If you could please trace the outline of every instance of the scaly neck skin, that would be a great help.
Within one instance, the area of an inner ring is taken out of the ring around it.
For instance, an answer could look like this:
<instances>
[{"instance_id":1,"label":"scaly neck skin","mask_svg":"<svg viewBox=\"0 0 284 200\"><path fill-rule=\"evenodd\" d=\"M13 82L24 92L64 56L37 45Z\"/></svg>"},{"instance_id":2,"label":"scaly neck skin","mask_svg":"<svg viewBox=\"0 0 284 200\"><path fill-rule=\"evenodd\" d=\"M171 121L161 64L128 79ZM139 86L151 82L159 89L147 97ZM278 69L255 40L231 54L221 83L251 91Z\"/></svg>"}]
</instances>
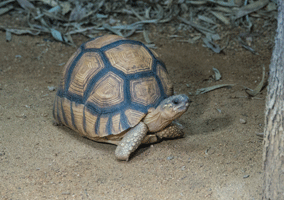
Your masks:
<instances>
[{"instance_id":1,"label":"scaly neck skin","mask_svg":"<svg viewBox=\"0 0 284 200\"><path fill-rule=\"evenodd\" d=\"M172 119L164 119L162 116L161 106L158 106L157 108L152 111L148 113L144 119L144 123L147 125L150 132L156 132L162 130L167 126L174 120Z\"/></svg>"}]
</instances>

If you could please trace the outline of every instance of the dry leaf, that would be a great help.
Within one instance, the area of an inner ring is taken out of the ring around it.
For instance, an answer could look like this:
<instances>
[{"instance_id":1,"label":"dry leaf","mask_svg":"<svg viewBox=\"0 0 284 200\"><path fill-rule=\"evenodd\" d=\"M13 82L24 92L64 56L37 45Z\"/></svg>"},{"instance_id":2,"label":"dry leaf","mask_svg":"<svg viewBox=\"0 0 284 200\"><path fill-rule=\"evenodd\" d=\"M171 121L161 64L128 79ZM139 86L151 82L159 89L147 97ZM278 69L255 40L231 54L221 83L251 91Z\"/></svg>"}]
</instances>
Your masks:
<instances>
[{"instance_id":1,"label":"dry leaf","mask_svg":"<svg viewBox=\"0 0 284 200\"><path fill-rule=\"evenodd\" d=\"M206 93L210 91L212 91L216 89L218 89L224 87L233 86L236 84L220 84L222 85L217 85L205 88L197 89L196 94L197 95Z\"/></svg>"},{"instance_id":2,"label":"dry leaf","mask_svg":"<svg viewBox=\"0 0 284 200\"><path fill-rule=\"evenodd\" d=\"M20 5L20 6L26 10L28 10L33 11L35 9L34 5L27 0L17 0L17 1Z\"/></svg>"}]
</instances>

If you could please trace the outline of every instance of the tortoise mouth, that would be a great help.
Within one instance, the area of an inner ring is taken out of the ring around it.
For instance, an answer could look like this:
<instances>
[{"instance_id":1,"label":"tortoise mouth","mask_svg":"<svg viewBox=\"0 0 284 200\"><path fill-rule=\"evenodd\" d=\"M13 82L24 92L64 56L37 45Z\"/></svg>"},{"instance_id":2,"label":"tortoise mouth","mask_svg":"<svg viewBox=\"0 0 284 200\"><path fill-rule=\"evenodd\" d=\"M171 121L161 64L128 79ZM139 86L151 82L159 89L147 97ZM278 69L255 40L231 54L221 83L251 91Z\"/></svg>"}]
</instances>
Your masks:
<instances>
[{"instance_id":1,"label":"tortoise mouth","mask_svg":"<svg viewBox=\"0 0 284 200\"><path fill-rule=\"evenodd\" d=\"M184 103L183 101L182 103L181 103L178 105L174 107L174 111L179 112L184 112L188 109L189 105L189 102Z\"/></svg>"}]
</instances>

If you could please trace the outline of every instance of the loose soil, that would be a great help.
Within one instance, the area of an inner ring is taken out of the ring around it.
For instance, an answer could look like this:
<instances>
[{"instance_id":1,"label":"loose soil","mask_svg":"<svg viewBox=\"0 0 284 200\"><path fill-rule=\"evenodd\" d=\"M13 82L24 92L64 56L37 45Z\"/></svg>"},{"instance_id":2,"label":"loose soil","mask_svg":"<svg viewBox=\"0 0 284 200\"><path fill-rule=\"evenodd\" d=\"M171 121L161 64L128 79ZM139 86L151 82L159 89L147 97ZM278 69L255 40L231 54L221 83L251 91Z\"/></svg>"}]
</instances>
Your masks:
<instances>
[{"instance_id":1,"label":"loose soil","mask_svg":"<svg viewBox=\"0 0 284 200\"><path fill-rule=\"evenodd\" d=\"M0 194L0 199L148 199L225 199L261 199L262 185L262 139L255 134L263 132L266 88L255 98L249 98L243 87L255 88L261 80L263 64L268 69L272 50L263 37L259 39L257 48L259 55L255 55L239 47L232 47L225 49L224 53L216 54L199 44L180 43L175 40L170 40L164 35L155 34L156 51L166 64L177 94L182 93L187 94L193 102L186 114L181 117L179 121L184 127L185 137L180 139L166 140L152 145L140 147L131 157L129 162L116 161L114 154L116 146L92 141L82 137L68 128L53 126L52 110L55 91L50 91L48 87L56 87L61 75L62 68L76 48L54 41L48 36L13 36L12 42L6 42L5 33L0 32ZM227 83L236 85L232 87L223 88L199 95L194 95L197 89ZM221 81L214 81L212 67L218 68L222 75ZM73 41L78 45L88 40L82 36L76 36ZM140 34L134 35L131 39L144 41Z\"/></svg>"}]
</instances>

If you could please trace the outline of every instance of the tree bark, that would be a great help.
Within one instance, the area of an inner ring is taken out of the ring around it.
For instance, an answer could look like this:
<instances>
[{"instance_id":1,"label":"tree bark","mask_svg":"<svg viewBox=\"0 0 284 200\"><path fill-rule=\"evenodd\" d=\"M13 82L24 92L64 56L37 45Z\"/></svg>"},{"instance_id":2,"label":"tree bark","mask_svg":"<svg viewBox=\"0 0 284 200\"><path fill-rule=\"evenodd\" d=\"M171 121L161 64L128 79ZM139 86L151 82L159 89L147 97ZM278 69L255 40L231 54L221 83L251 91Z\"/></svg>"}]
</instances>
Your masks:
<instances>
[{"instance_id":1,"label":"tree bark","mask_svg":"<svg viewBox=\"0 0 284 200\"><path fill-rule=\"evenodd\" d=\"M270 70L268 90L267 98L266 100L265 125L264 136L265 134L264 143L264 150L263 154L264 164L264 173L263 194L262 199L269 200L284 200L284 23L284 4L283 0L278 0L278 23L277 34L275 40L275 46L273 52L270 66Z\"/></svg>"}]
</instances>

